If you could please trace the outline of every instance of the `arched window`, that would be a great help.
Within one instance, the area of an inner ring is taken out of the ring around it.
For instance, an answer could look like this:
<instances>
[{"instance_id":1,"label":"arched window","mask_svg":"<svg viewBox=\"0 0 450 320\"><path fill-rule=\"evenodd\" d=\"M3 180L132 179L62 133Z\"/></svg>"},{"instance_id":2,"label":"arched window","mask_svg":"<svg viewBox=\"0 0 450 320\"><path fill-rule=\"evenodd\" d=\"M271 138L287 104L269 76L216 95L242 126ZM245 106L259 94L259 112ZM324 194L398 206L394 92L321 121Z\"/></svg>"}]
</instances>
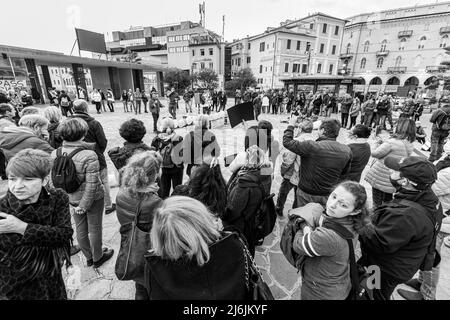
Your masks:
<instances>
[{"instance_id":1,"label":"arched window","mask_svg":"<svg viewBox=\"0 0 450 320\"><path fill-rule=\"evenodd\" d=\"M401 65L402 61L402 57L400 56L398 56L395 61L395 67L399 67Z\"/></svg>"},{"instance_id":2,"label":"arched window","mask_svg":"<svg viewBox=\"0 0 450 320\"><path fill-rule=\"evenodd\" d=\"M378 59L377 62L377 68L379 69L383 67L384 60L382 57Z\"/></svg>"},{"instance_id":3,"label":"arched window","mask_svg":"<svg viewBox=\"0 0 450 320\"><path fill-rule=\"evenodd\" d=\"M368 52L369 47L370 43L369 41L366 41L364 44L363 52Z\"/></svg>"},{"instance_id":4,"label":"arched window","mask_svg":"<svg viewBox=\"0 0 450 320\"><path fill-rule=\"evenodd\" d=\"M440 46L441 48L445 48L447 46L448 38L449 38L448 35L444 35L441 39L441 43Z\"/></svg>"},{"instance_id":5,"label":"arched window","mask_svg":"<svg viewBox=\"0 0 450 320\"><path fill-rule=\"evenodd\" d=\"M361 69L365 69L366 63L366 58L362 58L364 59L361 59L360 68Z\"/></svg>"},{"instance_id":6,"label":"arched window","mask_svg":"<svg viewBox=\"0 0 450 320\"><path fill-rule=\"evenodd\" d=\"M404 50L405 45L407 41L406 38L402 38L400 42L400 45L399 50Z\"/></svg>"},{"instance_id":7,"label":"arched window","mask_svg":"<svg viewBox=\"0 0 450 320\"><path fill-rule=\"evenodd\" d=\"M384 52L386 51L387 41L388 40L383 40L381 44L381 50L379 51Z\"/></svg>"},{"instance_id":8,"label":"arched window","mask_svg":"<svg viewBox=\"0 0 450 320\"><path fill-rule=\"evenodd\" d=\"M420 38L420 42L418 48L418 49L422 49L424 48L425 40L426 42L426 38L427 37L423 36Z\"/></svg>"},{"instance_id":9,"label":"arched window","mask_svg":"<svg viewBox=\"0 0 450 320\"><path fill-rule=\"evenodd\" d=\"M351 45L352 44L348 43L346 49L346 54L349 54L351 50Z\"/></svg>"}]
</instances>

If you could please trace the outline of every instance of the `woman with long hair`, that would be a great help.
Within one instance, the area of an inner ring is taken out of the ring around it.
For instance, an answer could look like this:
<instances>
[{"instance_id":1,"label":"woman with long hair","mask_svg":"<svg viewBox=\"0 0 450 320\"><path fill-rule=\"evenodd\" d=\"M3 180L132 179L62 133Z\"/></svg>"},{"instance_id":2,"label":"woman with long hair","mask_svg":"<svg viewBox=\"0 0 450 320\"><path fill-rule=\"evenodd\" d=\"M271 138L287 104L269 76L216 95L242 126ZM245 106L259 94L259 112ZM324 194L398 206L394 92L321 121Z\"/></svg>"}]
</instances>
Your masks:
<instances>
[{"instance_id":1,"label":"woman with long hair","mask_svg":"<svg viewBox=\"0 0 450 320\"><path fill-rule=\"evenodd\" d=\"M379 206L384 202L389 202L392 198L395 190L390 181L390 171L384 164L384 159L386 156L407 157L411 155L414 148L413 143L416 137L416 133L415 122L411 119L401 118L398 122L393 135L385 141L379 139L376 147L372 149L371 156L376 159L367 173L365 179L372 187L373 206L375 207Z\"/></svg>"},{"instance_id":2,"label":"woman with long hair","mask_svg":"<svg viewBox=\"0 0 450 320\"><path fill-rule=\"evenodd\" d=\"M367 195L364 187L358 183L351 181L346 181L339 184L329 196L325 210L320 204L311 203L303 207L294 209L289 213L301 217L300 230L296 233L293 243L293 250L303 259L301 269L302 285L301 300L343 300L348 299L352 288L350 274L350 252L348 242L336 232L334 224L343 227L353 235L353 246L357 247L358 236L367 234L373 230L367 205Z\"/></svg>"},{"instance_id":3,"label":"woman with long hair","mask_svg":"<svg viewBox=\"0 0 450 320\"><path fill-rule=\"evenodd\" d=\"M164 201L155 213L151 233L152 250L146 256L145 279L149 297L153 300L167 300L171 299L182 300L244 300L246 293L245 278L246 272L243 246L240 239L235 233L221 232L215 218L201 202L190 197L172 196Z\"/></svg>"},{"instance_id":4,"label":"woman with long hair","mask_svg":"<svg viewBox=\"0 0 450 320\"><path fill-rule=\"evenodd\" d=\"M156 151L145 151L134 155L129 160L126 166L120 170L120 187L116 199L117 213L117 217L121 226L120 231L123 234L128 231L137 214L139 214L137 222L137 227L143 232L150 232L155 211L160 205L162 201L157 194L159 188L156 181L158 176L162 159ZM143 273L142 277L135 279L136 292L135 297L136 300L148 300L148 296L143 281ZM145 266L142 264L142 272Z\"/></svg>"}]
</instances>

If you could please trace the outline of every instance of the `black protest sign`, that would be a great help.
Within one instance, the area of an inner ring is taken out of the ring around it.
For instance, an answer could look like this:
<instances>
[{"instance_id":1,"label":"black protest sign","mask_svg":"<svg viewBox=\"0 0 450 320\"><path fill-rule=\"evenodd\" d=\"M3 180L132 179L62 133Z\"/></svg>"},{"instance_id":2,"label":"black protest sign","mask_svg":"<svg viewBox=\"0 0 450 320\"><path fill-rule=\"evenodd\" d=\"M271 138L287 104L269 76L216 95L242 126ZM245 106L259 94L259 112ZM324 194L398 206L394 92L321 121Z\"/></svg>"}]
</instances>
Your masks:
<instances>
[{"instance_id":1,"label":"black protest sign","mask_svg":"<svg viewBox=\"0 0 450 320\"><path fill-rule=\"evenodd\" d=\"M255 118L254 113L253 106L252 102L244 102L246 103L239 104L227 110L229 120L232 128L242 123L243 120L247 121L254 120Z\"/></svg>"}]
</instances>

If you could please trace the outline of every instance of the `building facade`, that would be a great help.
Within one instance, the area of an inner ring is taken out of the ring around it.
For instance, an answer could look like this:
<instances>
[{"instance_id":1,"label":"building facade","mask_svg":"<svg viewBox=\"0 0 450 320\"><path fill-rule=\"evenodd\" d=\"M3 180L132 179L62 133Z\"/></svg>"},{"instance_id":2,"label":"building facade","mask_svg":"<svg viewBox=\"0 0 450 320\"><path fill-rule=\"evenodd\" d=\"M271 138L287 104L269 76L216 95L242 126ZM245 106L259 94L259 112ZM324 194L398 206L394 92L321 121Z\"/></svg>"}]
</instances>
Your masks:
<instances>
[{"instance_id":1,"label":"building facade","mask_svg":"<svg viewBox=\"0 0 450 320\"><path fill-rule=\"evenodd\" d=\"M269 28L262 34L234 41L230 44L231 50L231 70L234 75L243 68L251 68L260 88L264 89L277 88L282 88L284 85L281 79L319 74L330 75L337 75L338 69L340 47L346 20L332 17L319 12L297 20L289 20L282 22L278 28Z\"/></svg>"},{"instance_id":2,"label":"building facade","mask_svg":"<svg viewBox=\"0 0 450 320\"><path fill-rule=\"evenodd\" d=\"M425 88L432 80L441 75L444 69L440 64L446 58L443 48L450 45L450 2L443 2L433 4L389 10L367 14L363 14L348 18L349 21L345 27L340 56L340 65L344 74L361 77L360 86L355 87L356 91L374 92L378 91L393 92L397 91L398 86L409 86L415 88Z\"/></svg>"}]
</instances>

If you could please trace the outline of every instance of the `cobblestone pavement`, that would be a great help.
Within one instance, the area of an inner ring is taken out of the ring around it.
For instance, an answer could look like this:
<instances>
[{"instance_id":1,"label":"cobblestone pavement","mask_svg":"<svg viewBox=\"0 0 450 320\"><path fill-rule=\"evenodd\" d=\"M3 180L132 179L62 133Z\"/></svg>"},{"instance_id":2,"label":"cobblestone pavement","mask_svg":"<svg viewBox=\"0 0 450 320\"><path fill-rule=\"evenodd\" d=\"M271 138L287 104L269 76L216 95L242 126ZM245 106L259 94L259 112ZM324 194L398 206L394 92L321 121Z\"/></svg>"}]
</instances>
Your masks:
<instances>
[{"instance_id":1,"label":"cobblestone pavement","mask_svg":"<svg viewBox=\"0 0 450 320\"><path fill-rule=\"evenodd\" d=\"M134 299L134 281L120 281L115 277L114 266L120 244L119 224L115 213L104 216L103 227L104 246L114 248L115 256L98 269L86 268L86 261L81 252L71 258L74 266L69 275L65 270L64 275L69 298L79 300L119 300ZM257 248L256 257L256 262L260 268L276 299L285 300L291 299L296 300L300 299L301 279L300 274L285 259L279 247L279 241L286 219L278 219L273 233L266 238L262 246ZM123 142L118 133L118 129L121 123L127 119L136 115L129 113L123 113L121 103L116 103L116 113L107 112L100 115L95 114L95 109L92 105L89 112L102 123L108 140L108 149L122 144ZM236 152L233 145L237 145L237 150L242 150L243 144L244 128L231 129L223 124L223 120L216 120L212 129L222 147L222 155L229 155ZM439 285L437 295L437 299L450 299L450 249L443 246L442 259ZM280 122L286 120L288 116L262 114L261 119L266 119L271 121L275 129L274 134L280 143L283 131L288 124ZM114 200L117 192L116 171L107 156L111 187L111 195ZM144 141L150 143L153 137L151 115L145 113L136 117L144 121L146 125L148 133ZM279 164L276 164L272 192L278 191L282 179L279 172ZM431 129L431 125L428 121L430 114L425 114L421 119L429 138ZM288 197L285 207L284 214L286 216L288 209L292 207L293 193L291 192ZM228 169L222 166L225 179L228 179L231 174ZM185 128L177 129L178 134L183 135L189 131ZM345 129L339 138L340 142L346 140ZM179 114L184 115L184 107L180 103ZM402 299L398 295L394 294L394 299ZM162 108L163 115L167 112L167 108Z\"/></svg>"}]
</instances>

